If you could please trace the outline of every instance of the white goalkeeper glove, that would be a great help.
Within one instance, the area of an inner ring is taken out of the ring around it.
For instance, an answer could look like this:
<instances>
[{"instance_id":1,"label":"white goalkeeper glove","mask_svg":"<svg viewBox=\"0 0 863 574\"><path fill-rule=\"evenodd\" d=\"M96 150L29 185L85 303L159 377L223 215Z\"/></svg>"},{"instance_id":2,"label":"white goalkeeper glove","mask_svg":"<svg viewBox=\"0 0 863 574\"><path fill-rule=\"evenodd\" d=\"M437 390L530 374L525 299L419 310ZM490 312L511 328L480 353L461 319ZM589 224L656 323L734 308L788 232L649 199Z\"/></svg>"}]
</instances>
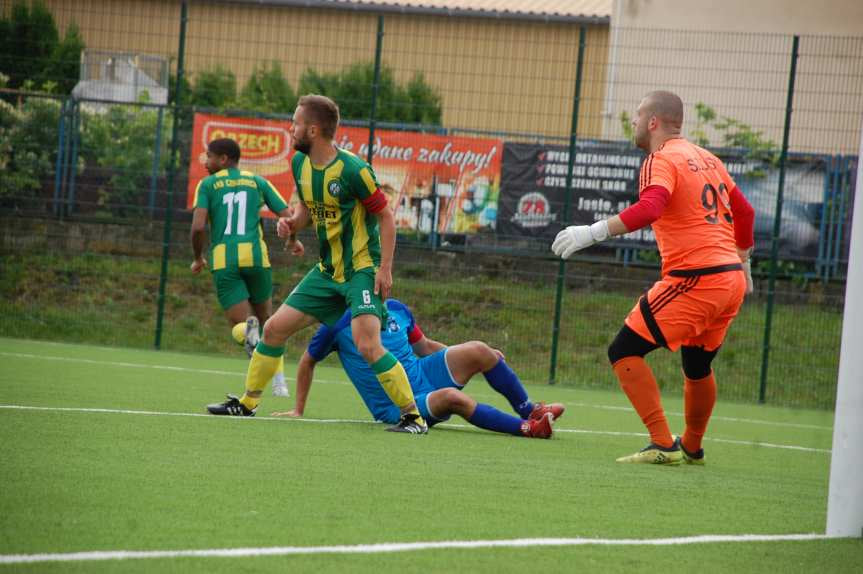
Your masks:
<instances>
[{"instance_id":1,"label":"white goalkeeper glove","mask_svg":"<svg viewBox=\"0 0 863 574\"><path fill-rule=\"evenodd\" d=\"M558 233L552 245L552 252L563 259L567 259L575 252L605 240L609 237L609 233L607 220L596 221L593 225L569 226Z\"/></svg>"},{"instance_id":2,"label":"white goalkeeper glove","mask_svg":"<svg viewBox=\"0 0 863 574\"><path fill-rule=\"evenodd\" d=\"M741 249L737 248L738 255L742 263L746 281L746 294L750 294L754 292L754 284L751 272L751 260L750 258L753 248L751 247L747 249Z\"/></svg>"},{"instance_id":3,"label":"white goalkeeper glove","mask_svg":"<svg viewBox=\"0 0 863 574\"><path fill-rule=\"evenodd\" d=\"M751 264L749 259L742 263L746 281L746 294L750 294L754 292L754 284L753 279L751 273Z\"/></svg>"}]
</instances>

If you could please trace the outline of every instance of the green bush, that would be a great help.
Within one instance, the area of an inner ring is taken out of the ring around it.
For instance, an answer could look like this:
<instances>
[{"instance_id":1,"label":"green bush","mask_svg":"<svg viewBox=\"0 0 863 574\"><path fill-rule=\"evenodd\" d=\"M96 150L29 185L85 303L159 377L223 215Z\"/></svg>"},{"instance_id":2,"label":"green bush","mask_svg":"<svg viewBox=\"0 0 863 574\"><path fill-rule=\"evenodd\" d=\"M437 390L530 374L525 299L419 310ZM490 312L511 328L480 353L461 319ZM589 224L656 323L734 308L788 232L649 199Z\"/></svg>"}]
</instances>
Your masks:
<instances>
[{"instance_id":1,"label":"green bush","mask_svg":"<svg viewBox=\"0 0 863 574\"><path fill-rule=\"evenodd\" d=\"M62 41L55 45L45 67L38 76L41 83L52 82L56 84L59 92L65 94L70 93L77 83L80 75L81 54L86 47L76 24L72 23L67 30L65 36Z\"/></svg>"},{"instance_id":2,"label":"green bush","mask_svg":"<svg viewBox=\"0 0 863 574\"><path fill-rule=\"evenodd\" d=\"M22 88L27 80L31 80L40 85L52 81L61 93L69 93L77 82L79 75L81 50L85 47L77 26L72 22L61 42L54 18L41 0L35 0L29 5L23 0L15 0L7 17L0 18L0 72L8 76L8 87L14 89Z\"/></svg>"},{"instance_id":3,"label":"green bush","mask_svg":"<svg viewBox=\"0 0 863 574\"><path fill-rule=\"evenodd\" d=\"M442 118L441 98L434 88L427 84L422 73L418 71L405 86L401 86L396 82L393 70L383 65L381 69L376 116L378 121L440 125ZM370 62L357 62L341 72L327 73L320 73L310 68L302 74L299 83L299 94L316 93L329 96L339 104L341 116L348 119L366 119L370 116L374 81L374 64Z\"/></svg>"},{"instance_id":4,"label":"green bush","mask_svg":"<svg viewBox=\"0 0 863 574\"><path fill-rule=\"evenodd\" d=\"M237 91L237 84L235 75L230 71L219 65L212 69L199 72L196 76L194 85L190 90L190 97L187 102L199 107L216 108L224 109L236 105Z\"/></svg>"},{"instance_id":5,"label":"green bush","mask_svg":"<svg viewBox=\"0 0 863 574\"><path fill-rule=\"evenodd\" d=\"M14 205L18 205L36 196L43 187L43 183L54 176L57 148L58 126L62 103L51 97L30 97L21 99L15 104L0 100L0 170L3 182L0 186L0 196ZM0 75L0 88L5 82L5 76ZM25 83L25 88L30 85Z\"/></svg>"},{"instance_id":6,"label":"green bush","mask_svg":"<svg viewBox=\"0 0 863 574\"><path fill-rule=\"evenodd\" d=\"M237 104L237 108L267 113L292 113L296 105L297 97L288 80L284 77L280 65L274 61L268 66L256 67L241 91Z\"/></svg>"},{"instance_id":7,"label":"green bush","mask_svg":"<svg viewBox=\"0 0 863 574\"><path fill-rule=\"evenodd\" d=\"M130 216L138 214L143 208L142 198L148 186L154 159L158 117L158 110L149 107L130 105L112 105L106 111L85 113L82 122L82 149L88 163L110 171L110 176L98 189L97 203L108 213L120 216ZM169 162L168 144L172 118L166 114L163 119L159 169L164 172Z\"/></svg>"}]
</instances>

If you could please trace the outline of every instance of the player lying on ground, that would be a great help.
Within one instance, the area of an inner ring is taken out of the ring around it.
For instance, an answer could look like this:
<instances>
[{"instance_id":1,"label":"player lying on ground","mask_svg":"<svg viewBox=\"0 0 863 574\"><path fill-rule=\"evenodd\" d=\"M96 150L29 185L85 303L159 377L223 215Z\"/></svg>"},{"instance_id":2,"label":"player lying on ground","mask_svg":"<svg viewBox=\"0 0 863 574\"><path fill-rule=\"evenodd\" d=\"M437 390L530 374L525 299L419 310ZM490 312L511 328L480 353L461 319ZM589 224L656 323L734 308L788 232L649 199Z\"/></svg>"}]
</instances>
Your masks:
<instances>
[{"instance_id":1,"label":"player lying on ground","mask_svg":"<svg viewBox=\"0 0 863 574\"><path fill-rule=\"evenodd\" d=\"M620 462L675 464L682 460L694 464L704 464L702 441L716 398L716 383L711 365L746 294L753 289L748 262L753 243L754 211L721 162L711 152L687 141L681 134L683 103L677 95L662 90L649 93L640 103L633 121L635 144L649 154L642 164L639 185L639 201L619 214L588 226L570 226L558 233L551 250L564 259L579 250L614 236L652 225L662 262L662 278L635 304L607 352L621 386L650 433L651 443L637 453L616 459ZM658 347L681 351L684 385L685 431L681 438L672 437L661 402L659 387L644 357Z\"/></svg>"},{"instance_id":2,"label":"player lying on ground","mask_svg":"<svg viewBox=\"0 0 863 574\"><path fill-rule=\"evenodd\" d=\"M425 336L407 306L395 299L388 299L386 305L388 314L382 340L385 347L399 359L406 371L420 412L425 420L431 425L447 420L451 414L457 414L475 426L492 431L533 438L551 438L552 422L565 412L563 405L531 402L520 380L505 361L502 354L482 342L474 341L448 347ZM374 418L379 421L393 423L399 420L400 410L389 398L378 383L374 373L358 351L351 335L350 312L346 313L334 327L320 326L298 365L295 410L273 414L300 417L304 413L316 363L322 361L330 352L336 352L346 373ZM483 373L490 386L508 400L518 417L504 413L489 405L479 403L462 391L473 375Z\"/></svg>"},{"instance_id":3,"label":"player lying on ground","mask_svg":"<svg viewBox=\"0 0 863 574\"><path fill-rule=\"evenodd\" d=\"M239 169L241 150L236 141L228 137L210 141L207 148L205 166L210 175L199 182L195 190L193 218L190 235L194 256L190 269L195 275L209 265L203 254L209 221L210 242L209 259L217 298L232 329L233 338L244 344L250 359L260 337L260 328L272 314L272 275L267 246L264 240L260 211L266 205L275 214L286 218L291 213L286 203L272 184L266 179L251 172ZM283 366L281 361L272 379L274 396L288 396L288 390L284 381ZM302 255L302 245L294 243L294 254Z\"/></svg>"}]
</instances>

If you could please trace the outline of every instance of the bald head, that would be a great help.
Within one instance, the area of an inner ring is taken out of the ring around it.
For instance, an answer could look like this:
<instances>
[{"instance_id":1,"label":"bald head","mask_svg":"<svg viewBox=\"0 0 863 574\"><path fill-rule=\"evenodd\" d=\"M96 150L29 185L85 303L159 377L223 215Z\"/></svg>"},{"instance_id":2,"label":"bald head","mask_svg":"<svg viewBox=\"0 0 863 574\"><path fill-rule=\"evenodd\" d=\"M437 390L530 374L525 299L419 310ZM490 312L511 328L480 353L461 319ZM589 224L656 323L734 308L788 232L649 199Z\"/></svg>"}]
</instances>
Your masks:
<instances>
[{"instance_id":1,"label":"bald head","mask_svg":"<svg viewBox=\"0 0 863 574\"><path fill-rule=\"evenodd\" d=\"M656 116L668 131L679 132L682 126L683 120L683 103L679 96L671 92L665 91L654 91L647 94L644 99L642 104L649 115Z\"/></svg>"}]
</instances>

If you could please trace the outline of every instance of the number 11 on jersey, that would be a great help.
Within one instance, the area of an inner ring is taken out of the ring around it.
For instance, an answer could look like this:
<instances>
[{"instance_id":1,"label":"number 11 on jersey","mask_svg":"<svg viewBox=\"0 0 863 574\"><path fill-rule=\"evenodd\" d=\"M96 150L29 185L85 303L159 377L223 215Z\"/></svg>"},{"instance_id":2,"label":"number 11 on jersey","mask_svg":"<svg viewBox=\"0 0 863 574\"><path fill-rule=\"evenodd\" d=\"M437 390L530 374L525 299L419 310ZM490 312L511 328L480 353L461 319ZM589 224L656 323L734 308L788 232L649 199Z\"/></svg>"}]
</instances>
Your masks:
<instances>
[{"instance_id":1,"label":"number 11 on jersey","mask_svg":"<svg viewBox=\"0 0 863 574\"><path fill-rule=\"evenodd\" d=\"M223 203L227 205L228 213L224 235L232 235L232 227L234 207L235 202L239 206L236 229L236 234L241 235L245 234L246 213L246 198L247 194L244 190L239 192L230 192L223 195Z\"/></svg>"}]
</instances>

